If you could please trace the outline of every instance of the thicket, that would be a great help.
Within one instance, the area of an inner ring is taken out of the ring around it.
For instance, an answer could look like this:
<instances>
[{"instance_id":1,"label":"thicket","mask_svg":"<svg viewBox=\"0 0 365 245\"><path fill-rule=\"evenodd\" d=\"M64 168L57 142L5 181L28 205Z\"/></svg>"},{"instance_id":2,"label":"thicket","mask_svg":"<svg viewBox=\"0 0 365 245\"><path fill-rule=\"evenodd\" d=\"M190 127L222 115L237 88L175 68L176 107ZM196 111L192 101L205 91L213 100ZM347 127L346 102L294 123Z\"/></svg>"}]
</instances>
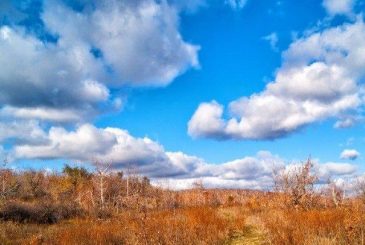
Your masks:
<instances>
[{"instance_id":1,"label":"thicket","mask_svg":"<svg viewBox=\"0 0 365 245\"><path fill-rule=\"evenodd\" d=\"M344 196L344 191L332 182L318 186L318 176L310 159L293 167L273 172L273 189L269 191L205 189L203 183L197 183L192 189L180 191L164 189L153 186L148 178L134 174L130 171L126 173L109 171L107 166L98 166L93 173L82 167L73 167L66 165L61 173L52 173L40 171L15 171L5 168L0 169L0 244L228 244L237 236L244 236L252 225L261 232L260 244L364 244L365 218L365 182L360 178L355 184L357 192L348 196Z\"/></svg>"}]
</instances>

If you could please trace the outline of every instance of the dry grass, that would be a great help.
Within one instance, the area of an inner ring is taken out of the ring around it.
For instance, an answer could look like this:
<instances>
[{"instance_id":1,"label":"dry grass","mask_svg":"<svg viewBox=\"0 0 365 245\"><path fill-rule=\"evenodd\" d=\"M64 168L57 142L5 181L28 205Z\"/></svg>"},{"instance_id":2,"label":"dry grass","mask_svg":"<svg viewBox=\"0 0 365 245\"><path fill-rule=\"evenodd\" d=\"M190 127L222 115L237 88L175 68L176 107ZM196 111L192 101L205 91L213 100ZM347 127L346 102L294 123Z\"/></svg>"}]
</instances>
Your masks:
<instances>
[{"instance_id":1,"label":"dry grass","mask_svg":"<svg viewBox=\"0 0 365 245\"><path fill-rule=\"evenodd\" d=\"M184 208L175 210L153 211L148 213L129 211L114 217L106 220L90 219L75 219L48 226L31 224L21 224L9 222L1 223L0 244L24 244L28 243L35 244L222 244L232 234L238 230L242 230L244 226L244 218L239 212L235 211L235 215L230 217L226 217L219 208L199 207L194 208Z\"/></svg>"},{"instance_id":2,"label":"dry grass","mask_svg":"<svg viewBox=\"0 0 365 245\"><path fill-rule=\"evenodd\" d=\"M365 218L365 205L361 198L341 199L341 202L334 202L333 196L312 192L304 187L300 193L291 191L297 189L297 182L284 181L291 184L288 192L265 192L238 190L207 190L200 188L182 191L164 190L151 186L146 178L135 177L126 179L120 173L103 176L103 185L97 185L94 175L82 169L70 168L66 174L47 175L37 172L15 173L6 171L6 187L0 196L0 244L167 244L295 244L317 244L321 245L338 244L364 244Z\"/></svg>"}]
</instances>

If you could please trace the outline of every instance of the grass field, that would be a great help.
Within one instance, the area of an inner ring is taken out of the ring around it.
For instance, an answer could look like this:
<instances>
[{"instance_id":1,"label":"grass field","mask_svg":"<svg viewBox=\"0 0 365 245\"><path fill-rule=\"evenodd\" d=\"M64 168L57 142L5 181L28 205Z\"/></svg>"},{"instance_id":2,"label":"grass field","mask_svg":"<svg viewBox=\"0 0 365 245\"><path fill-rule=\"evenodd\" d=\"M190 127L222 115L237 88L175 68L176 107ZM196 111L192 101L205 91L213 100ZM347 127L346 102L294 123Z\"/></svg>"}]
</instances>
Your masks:
<instances>
[{"instance_id":1,"label":"grass field","mask_svg":"<svg viewBox=\"0 0 365 245\"><path fill-rule=\"evenodd\" d=\"M346 197L332 185L324 186L322 190L331 190L330 192L320 191L313 191L312 187L316 179L308 167L304 165L302 169L294 175L286 175L276 179L277 186L271 191L205 189L202 185L196 185L193 189L177 191L163 189L150 185L148 178L136 176L125 177L120 173L109 173L103 177L80 168L66 168L61 174L47 174L35 171L15 172L8 170L1 170L2 186L0 204L0 244L289 244L364 244L365 218L365 203L361 195Z\"/></svg>"}]
</instances>

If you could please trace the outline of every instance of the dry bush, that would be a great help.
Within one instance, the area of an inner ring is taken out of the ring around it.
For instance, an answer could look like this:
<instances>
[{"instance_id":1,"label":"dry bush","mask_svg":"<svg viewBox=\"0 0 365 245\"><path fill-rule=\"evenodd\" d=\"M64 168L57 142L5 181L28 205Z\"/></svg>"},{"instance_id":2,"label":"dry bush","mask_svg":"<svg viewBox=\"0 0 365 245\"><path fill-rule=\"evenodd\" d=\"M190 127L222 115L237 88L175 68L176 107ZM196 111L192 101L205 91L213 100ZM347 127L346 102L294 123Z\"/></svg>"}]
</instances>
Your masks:
<instances>
[{"instance_id":1,"label":"dry bush","mask_svg":"<svg viewBox=\"0 0 365 245\"><path fill-rule=\"evenodd\" d=\"M243 229L245 219L238 210L234 212L228 217L225 212L219 209L207 208L189 208L183 209L154 211L149 213L133 211L124 212L114 218L107 220L83 219L78 219L60 223L47 228L43 226L25 225L21 225L15 226L10 223L6 224L4 228L8 233L2 236L0 231L0 240L7 241L24 241L25 237L20 235L23 231L28 240L32 240L33 244L143 244L180 244L184 245L197 244L222 244L234 231Z\"/></svg>"},{"instance_id":2,"label":"dry bush","mask_svg":"<svg viewBox=\"0 0 365 245\"><path fill-rule=\"evenodd\" d=\"M317 210L271 210L269 214L263 219L265 226L268 230L269 238L273 244L360 244L365 226L364 225L364 221L365 217L363 211L350 208L331 208L333 209Z\"/></svg>"},{"instance_id":3,"label":"dry bush","mask_svg":"<svg viewBox=\"0 0 365 245\"><path fill-rule=\"evenodd\" d=\"M359 178L356 181L355 185L355 189L359 198L363 201L364 205L365 203L365 177L363 176Z\"/></svg>"},{"instance_id":4,"label":"dry bush","mask_svg":"<svg viewBox=\"0 0 365 245\"><path fill-rule=\"evenodd\" d=\"M309 209L317 205L318 196L314 189L314 186L318 179L317 175L313 171L313 164L310 158L306 162L288 169L285 169L274 173L274 190L278 192L284 193L287 198L286 204L290 207Z\"/></svg>"},{"instance_id":5,"label":"dry bush","mask_svg":"<svg viewBox=\"0 0 365 245\"><path fill-rule=\"evenodd\" d=\"M26 223L51 224L56 223L63 219L67 219L83 215L83 211L75 204L64 205L58 204L58 205L50 203L32 203L34 204L27 203L13 202L9 202L4 205L0 210L0 219L6 221L10 221Z\"/></svg>"},{"instance_id":6,"label":"dry bush","mask_svg":"<svg viewBox=\"0 0 365 245\"><path fill-rule=\"evenodd\" d=\"M5 185L0 191L0 244L224 244L239 235L244 237L250 229L268 238L272 244L362 244L365 227L365 204L361 200L363 186L358 187L360 198L353 197L344 199L341 191L331 182L321 193L314 190L314 185L317 179L310 161L289 171L277 173L275 177L276 191L271 192L240 190L206 189L199 185L193 189L181 191L166 190L150 185L148 178L136 175L105 171L104 173L89 172L83 168L66 166L62 173L47 174L35 171L14 172L8 169L0 171L0 180L4 180Z\"/></svg>"}]
</instances>

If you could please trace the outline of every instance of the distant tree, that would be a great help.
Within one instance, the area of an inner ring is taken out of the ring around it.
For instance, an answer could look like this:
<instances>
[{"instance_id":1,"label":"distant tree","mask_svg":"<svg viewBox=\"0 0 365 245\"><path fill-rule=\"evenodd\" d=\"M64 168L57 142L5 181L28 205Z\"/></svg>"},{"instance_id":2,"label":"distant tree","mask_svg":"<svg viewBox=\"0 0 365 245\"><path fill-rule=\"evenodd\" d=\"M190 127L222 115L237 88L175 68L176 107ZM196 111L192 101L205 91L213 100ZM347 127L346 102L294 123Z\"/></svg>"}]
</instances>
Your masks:
<instances>
[{"instance_id":1,"label":"distant tree","mask_svg":"<svg viewBox=\"0 0 365 245\"><path fill-rule=\"evenodd\" d=\"M364 176L359 178L356 181L355 186L355 190L361 200L365 203L365 178Z\"/></svg>"},{"instance_id":2,"label":"distant tree","mask_svg":"<svg viewBox=\"0 0 365 245\"><path fill-rule=\"evenodd\" d=\"M24 199L36 199L45 197L47 194L46 178L43 172L31 170L22 173L21 178L19 178L19 183L21 183L20 188L20 196Z\"/></svg>"},{"instance_id":3,"label":"distant tree","mask_svg":"<svg viewBox=\"0 0 365 245\"><path fill-rule=\"evenodd\" d=\"M192 184L193 189L199 190L203 190L204 189L204 185L202 179L197 179L199 180L195 180Z\"/></svg>"},{"instance_id":4,"label":"distant tree","mask_svg":"<svg viewBox=\"0 0 365 245\"><path fill-rule=\"evenodd\" d=\"M17 182L16 177L11 169L8 168L8 164L9 162L7 158L3 159L3 163L0 168L0 177L1 181L0 196L2 199L6 199L6 198L14 195L17 191L19 187L19 183Z\"/></svg>"},{"instance_id":5,"label":"distant tree","mask_svg":"<svg viewBox=\"0 0 365 245\"><path fill-rule=\"evenodd\" d=\"M105 205L105 194L107 186L106 179L106 177L108 177L110 165L112 164L108 163L103 163L99 161L95 161L94 164L96 167L96 174L94 177L94 182L96 186L99 193L99 199L100 207L103 209Z\"/></svg>"},{"instance_id":6,"label":"distant tree","mask_svg":"<svg viewBox=\"0 0 365 245\"><path fill-rule=\"evenodd\" d=\"M81 167L71 167L67 163L63 169L63 173L67 175L71 180L74 186L75 185L81 180L86 179L90 179L92 176L92 174L88 172L85 168Z\"/></svg>"},{"instance_id":7,"label":"distant tree","mask_svg":"<svg viewBox=\"0 0 365 245\"><path fill-rule=\"evenodd\" d=\"M63 172L66 176L66 180L71 186L71 190L68 191L68 195L70 195L74 197L80 204L81 201L81 197L86 193L89 188L89 183L93 175L93 174L88 172L85 168L81 167L72 167L66 164L64 168L63 167Z\"/></svg>"}]
</instances>

